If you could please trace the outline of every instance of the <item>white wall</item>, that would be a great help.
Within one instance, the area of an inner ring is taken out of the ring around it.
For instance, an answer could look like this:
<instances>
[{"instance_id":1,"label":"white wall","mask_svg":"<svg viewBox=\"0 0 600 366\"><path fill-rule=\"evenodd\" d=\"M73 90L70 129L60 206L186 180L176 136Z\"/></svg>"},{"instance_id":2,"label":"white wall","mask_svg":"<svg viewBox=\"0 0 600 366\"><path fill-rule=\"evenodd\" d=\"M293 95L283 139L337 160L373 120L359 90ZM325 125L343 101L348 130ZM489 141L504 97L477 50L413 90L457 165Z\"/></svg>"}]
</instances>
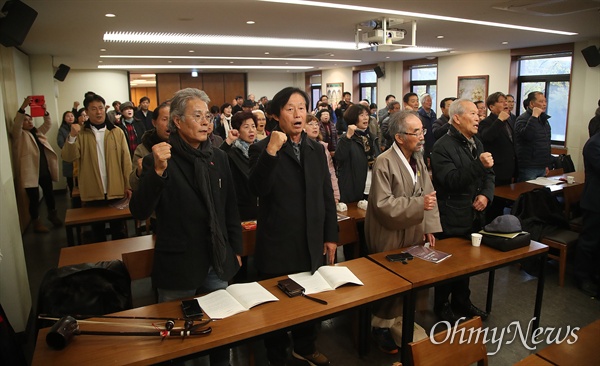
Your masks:
<instances>
[{"instance_id":1,"label":"white wall","mask_svg":"<svg viewBox=\"0 0 600 366\"><path fill-rule=\"evenodd\" d=\"M286 87L292 86L304 88L302 84L296 85L297 73L263 73L255 72L247 74L247 86L248 94L254 94L257 101L263 96L267 96L270 100L277 92Z\"/></svg>"},{"instance_id":2,"label":"white wall","mask_svg":"<svg viewBox=\"0 0 600 366\"><path fill-rule=\"evenodd\" d=\"M10 157L7 124L1 122L0 127L0 267L0 302L5 311L10 322L16 332L21 332L25 330L31 306L31 297L19 221L12 168ZM26 96L31 95L31 81L28 58L18 50L11 48L2 50L4 58L0 64L0 74L10 82L10 86L3 84L0 88L0 115L11 121ZM7 87L11 88L6 92L17 94L9 96L2 95Z\"/></svg>"},{"instance_id":3,"label":"white wall","mask_svg":"<svg viewBox=\"0 0 600 366\"><path fill-rule=\"evenodd\" d=\"M594 116L600 97L600 67L589 68L581 53L581 49L593 45L597 47L600 42L600 38L589 42L583 42L575 44L572 75L571 79L572 85L570 92L568 119L567 138L566 144L568 148L568 152L572 157L576 170L583 170L583 164L582 151L585 143L589 137L588 128L589 120Z\"/></svg>"},{"instance_id":4,"label":"white wall","mask_svg":"<svg viewBox=\"0 0 600 366\"><path fill-rule=\"evenodd\" d=\"M508 94L510 65L510 50L499 51L461 55L440 57L438 60L438 73L437 96L438 102L436 108L436 113L441 116L441 111L439 107L439 101L446 97L457 96L457 81L459 76L489 75L488 95L494 92L500 91Z\"/></svg>"},{"instance_id":5,"label":"white wall","mask_svg":"<svg viewBox=\"0 0 600 366\"><path fill-rule=\"evenodd\" d=\"M346 67L348 68L343 68L324 70L322 72L322 95L326 95L326 83L335 83L342 82L344 87L343 91L353 93L351 100L356 103L358 100L358 95L354 95L353 91L352 80L352 68Z\"/></svg>"}]
</instances>

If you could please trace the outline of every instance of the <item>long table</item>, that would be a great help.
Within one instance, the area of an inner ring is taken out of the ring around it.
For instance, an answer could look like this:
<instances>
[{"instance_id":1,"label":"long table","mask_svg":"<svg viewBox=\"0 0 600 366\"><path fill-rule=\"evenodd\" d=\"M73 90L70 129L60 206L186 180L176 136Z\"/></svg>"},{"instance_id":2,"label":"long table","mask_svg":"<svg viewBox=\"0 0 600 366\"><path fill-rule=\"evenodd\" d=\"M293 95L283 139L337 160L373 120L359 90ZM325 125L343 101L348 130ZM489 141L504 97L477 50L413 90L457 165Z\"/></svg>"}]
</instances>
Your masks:
<instances>
[{"instance_id":1,"label":"long table","mask_svg":"<svg viewBox=\"0 0 600 366\"><path fill-rule=\"evenodd\" d=\"M82 263L93 263L101 261L117 260L121 260L123 253L136 252L154 248L155 239L154 235L147 235L97 243L89 244L81 246L67 247L61 249L58 265L60 267Z\"/></svg>"},{"instance_id":2,"label":"long table","mask_svg":"<svg viewBox=\"0 0 600 366\"><path fill-rule=\"evenodd\" d=\"M73 246L75 242L73 231L78 229L83 226L98 222L104 222L121 219L130 219L133 217L128 206L122 209L109 206L105 206L101 207L85 207L81 208L67 209L64 222L67 235L68 246Z\"/></svg>"},{"instance_id":3,"label":"long table","mask_svg":"<svg viewBox=\"0 0 600 366\"><path fill-rule=\"evenodd\" d=\"M509 200L514 201L522 194L544 186L526 182L519 182L508 185L496 186L493 194L497 197ZM572 184L584 184L585 180L585 173L580 171L565 174L558 176L548 178L559 180L564 179L568 176L573 176L576 181ZM565 182L547 186L552 192L557 194L561 192L565 185L569 185Z\"/></svg>"},{"instance_id":4,"label":"long table","mask_svg":"<svg viewBox=\"0 0 600 366\"><path fill-rule=\"evenodd\" d=\"M122 365L146 365L188 356L226 345L234 344L309 321L326 318L341 312L356 308L361 308L374 301L408 292L411 288L411 283L365 258L359 258L343 263L363 282L364 286L346 285L333 291L320 293L315 296L327 301L329 305L323 305L301 297L289 298L277 288L277 280L283 277L261 281L260 284L277 297L279 301L259 305L246 312L210 323L213 330L209 336L180 339L168 339L162 342L159 337L139 337L99 336L86 335L76 336L64 350L53 350L46 345L45 338L49 328L41 329L39 332L32 365L70 365L74 364L97 365L117 364ZM172 317L181 317L181 305L177 301L152 305L117 313L124 316ZM369 326L369 318L363 310L360 322L364 328ZM359 344L367 344L366 332L359 332ZM82 330L93 326L80 324ZM110 327L116 331L120 327Z\"/></svg>"},{"instance_id":5,"label":"long table","mask_svg":"<svg viewBox=\"0 0 600 366\"><path fill-rule=\"evenodd\" d=\"M544 285L544 264L547 258L548 246L532 241L529 246L506 252L502 252L486 246L473 247L468 239L457 238L450 238L436 241L435 249L452 254L452 256L437 264L416 258L405 265L399 262L390 262L385 257L389 254L400 253L403 249L396 250L369 255L370 259L411 283L414 289L408 295L408 301L405 300L403 318L403 338L401 347L403 364L411 365L408 342L412 341L414 328L416 292L422 289L446 283L460 278L469 277L481 273L490 272L488 283L487 308L488 313L491 309L494 277L494 270L529 257L540 257L542 265L538 277L538 281L534 311L533 329L537 329L539 325Z\"/></svg>"}]
</instances>

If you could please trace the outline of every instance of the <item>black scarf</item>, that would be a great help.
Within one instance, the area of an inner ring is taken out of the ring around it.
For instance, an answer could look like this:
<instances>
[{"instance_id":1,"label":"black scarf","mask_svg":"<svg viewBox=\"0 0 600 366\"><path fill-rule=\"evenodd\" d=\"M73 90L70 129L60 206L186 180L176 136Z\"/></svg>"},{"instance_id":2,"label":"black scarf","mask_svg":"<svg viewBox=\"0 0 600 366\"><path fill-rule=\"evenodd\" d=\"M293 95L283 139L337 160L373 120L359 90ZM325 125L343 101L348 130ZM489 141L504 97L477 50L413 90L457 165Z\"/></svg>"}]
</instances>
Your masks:
<instances>
[{"instance_id":1,"label":"black scarf","mask_svg":"<svg viewBox=\"0 0 600 366\"><path fill-rule=\"evenodd\" d=\"M142 137L142 143L150 152L152 151L152 147L156 144L163 142L158 135L155 128L154 128L145 132Z\"/></svg>"},{"instance_id":2,"label":"black scarf","mask_svg":"<svg viewBox=\"0 0 600 366\"><path fill-rule=\"evenodd\" d=\"M201 143L198 149L194 149L181 138L178 133L171 133L169 142L172 146L173 151L193 165L194 171L192 186L208 208L212 247L211 249L212 263L213 268L219 277L222 278L224 271L224 265L227 253L226 242L217 219L217 215L213 198L209 174L209 166L213 153L212 147L210 141L206 141Z\"/></svg>"}]
</instances>

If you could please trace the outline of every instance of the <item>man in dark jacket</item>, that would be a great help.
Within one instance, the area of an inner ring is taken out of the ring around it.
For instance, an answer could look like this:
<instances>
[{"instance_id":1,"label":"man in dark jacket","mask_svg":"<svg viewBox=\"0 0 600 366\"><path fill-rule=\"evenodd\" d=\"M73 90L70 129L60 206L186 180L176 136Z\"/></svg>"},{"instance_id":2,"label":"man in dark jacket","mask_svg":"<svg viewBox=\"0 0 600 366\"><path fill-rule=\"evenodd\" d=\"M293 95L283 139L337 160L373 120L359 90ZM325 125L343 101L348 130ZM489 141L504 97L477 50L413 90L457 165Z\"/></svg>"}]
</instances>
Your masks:
<instances>
[{"instance_id":1,"label":"man in dark jacket","mask_svg":"<svg viewBox=\"0 0 600 366\"><path fill-rule=\"evenodd\" d=\"M546 176L552 160L551 153L551 127L548 121L550 117L545 113L547 105L545 96L540 92L530 92L523 105L526 106L526 111L517 118L515 125L515 144L517 156L518 168L518 182L525 181L541 177Z\"/></svg>"},{"instance_id":2,"label":"man in dark jacket","mask_svg":"<svg viewBox=\"0 0 600 366\"><path fill-rule=\"evenodd\" d=\"M458 99L451 104L449 114L451 123L448 134L439 139L434 145L431 159L432 165L434 184L437 193L438 205L443 232L439 237L467 236L480 230L482 226L483 212L494 197L494 174L492 168L494 161L491 154L484 151L483 146L477 137L479 120L477 108L473 102L465 99ZM453 323L459 318L454 314L487 318L487 313L474 306L470 300L469 279L465 278L435 288L434 312L442 319ZM449 301L449 297L452 292L452 305Z\"/></svg>"},{"instance_id":3,"label":"man in dark jacket","mask_svg":"<svg viewBox=\"0 0 600 366\"><path fill-rule=\"evenodd\" d=\"M145 96L140 99L138 109L135 113L135 118L143 122L144 125L147 131L148 130L153 128L152 121L152 111L149 110L150 102L149 97ZM121 111L123 108L121 105Z\"/></svg>"},{"instance_id":4,"label":"man in dark jacket","mask_svg":"<svg viewBox=\"0 0 600 366\"><path fill-rule=\"evenodd\" d=\"M207 138L208 123L211 117L208 111L209 98L203 91L189 88L176 92L171 103L171 117L169 121L169 143L161 142L152 146L152 153L143 158L143 169L138 188L134 193L130 203L131 212L136 219L145 220L155 211L157 220L157 233L152 274L153 285L157 287L159 302L171 301L224 288L240 267L242 248L242 236L235 192L226 154L218 149L213 149ZM217 360L224 364L229 364L229 350L225 349L211 353L211 365Z\"/></svg>"},{"instance_id":5,"label":"man in dark jacket","mask_svg":"<svg viewBox=\"0 0 600 366\"><path fill-rule=\"evenodd\" d=\"M435 111L432 108L432 97L426 93L421 96L421 107L417 111L422 122L423 128L430 132L429 134L425 134L424 159L425 162L429 167L430 163L430 156L433 145L435 142L435 138L433 134L433 124L437 118Z\"/></svg>"},{"instance_id":6,"label":"man in dark jacket","mask_svg":"<svg viewBox=\"0 0 600 366\"><path fill-rule=\"evenodd\" d=\"M594 296L600 299L600 293L597 281L600 274L597 259L600 253L600 237L598 234L598 227L600 227L600 190L597 188L600 187L600 131L593 131L595 132L586 143L583 148L583 152L585 171L585 184L581 199L581 207L584 211L583 222L583 227L577 244L575 274L577 284L581 290L590 296Z\"/></svg>"},{"instance_id":7,"label":"man in dark jacket","mask_svg":"<svg viewBox=\"0 0 600 366\"><path fill-rule=\"evenodd\" d=\"M303 131L310 99L302 89L289 87L277 93L270 102L270 111L279 124L279 129L272 132L270 136L250 146L249 152L251 169L249 181L250 188L260 199L256 240L255 263L262 278L269 278L304 271L315 272L323 263L323 255L328 254L329 263L333 263L338 238L336 209L325 151L319 143L307 137ZM314 322L295 327L292 331L294 344L293 353L294 358L307 361L317 365L329 365L329 360L315 349L316 329ZM287 336L283 331L264 338L270 365L283 365L286 361Z\"/></svg>"},{"instance_id":8,"label":"man in dark jacket","mask_svg":"<svg viewBox=\"0 0 600 366\"><path fill-rule=\"evenodd\" d=\"M448 97L443 99L440 103L440 107L442 114L438 119L434 121L432 128L432 132L434 136L435 140L437 140L447 133L450 125L449 123L449 116L448 111L451 104L457 98L453 97Z\"/></svg>"},{"instance_id":9,"label":"man in dark jacket","mask_svg":"<svg viewBox=\"0 0 600 366\"><path fill-rule=\"evenodd\" d=\"M494 169L496 186L511 184L516 175L516 158L513 140L513 130L509 123L510 115L508 112L506 98L504 94L500 92L496 92L489 95L486 100L486 104L491 113L484 120L480 122L478 136L482 142L485 150L491 153L495 160ZM504 199L495 199L486 212L486 221L490 222L496 217L503 214L503 210L507 203Z\"/></svg>"}]
</instances>

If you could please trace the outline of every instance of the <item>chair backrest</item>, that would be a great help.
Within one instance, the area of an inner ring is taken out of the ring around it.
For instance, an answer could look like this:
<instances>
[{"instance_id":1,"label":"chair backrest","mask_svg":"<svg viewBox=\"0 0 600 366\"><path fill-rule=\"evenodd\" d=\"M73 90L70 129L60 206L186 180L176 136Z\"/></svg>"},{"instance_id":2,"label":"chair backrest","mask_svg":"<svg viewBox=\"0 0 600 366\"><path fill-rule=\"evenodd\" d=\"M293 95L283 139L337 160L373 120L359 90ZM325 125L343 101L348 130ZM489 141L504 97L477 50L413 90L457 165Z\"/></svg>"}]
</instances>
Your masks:
<instances>
[{"instance_id":1,"label":"chair backrest","mask_svg":"<svg viewBox=\"0 0 600 366\"><path fill-rule=\"evenodd\" d=\"M154 248L144 250L126 253L122 253L122 260L129 273L131 280L135 280L145 278L151 276L153 266Z\"/></svg>"},{"instance_id":2,"label":"chair backrest","mask_svg":"<svg viewBox=\"0 0 600 366\"><path fill-rule=\"evenodd\" d=\"M572 220L572 211L574 206L578 205L581 200L582 193L584 188L584 184L575 184L573 185L565 185L563 188L563 195L565 207L564 210L566 220Z\"/></svg>"},{"instance_id":3,"label":"chair backrest","mask_svg":"<svg viewBox=\"0 0 600 366\"><path fill-rule=\"evenodd\" d=\"M435 343L432 342L431 337L426 338L409 344L411 350L414 366L434 366L446 364L459 365L469 365L476 363L480 366L486 366L488 361L487 352L484 342L484 333L477 331L482 328L482 322L480 317L475 317L460 324L456 330L451 329L443 331L434 335ZM457 332L452 343L451 340L453 331ZM467 341L461 343L461 333L463 334L462 339Z\"/></svg>"}]
</instances>

